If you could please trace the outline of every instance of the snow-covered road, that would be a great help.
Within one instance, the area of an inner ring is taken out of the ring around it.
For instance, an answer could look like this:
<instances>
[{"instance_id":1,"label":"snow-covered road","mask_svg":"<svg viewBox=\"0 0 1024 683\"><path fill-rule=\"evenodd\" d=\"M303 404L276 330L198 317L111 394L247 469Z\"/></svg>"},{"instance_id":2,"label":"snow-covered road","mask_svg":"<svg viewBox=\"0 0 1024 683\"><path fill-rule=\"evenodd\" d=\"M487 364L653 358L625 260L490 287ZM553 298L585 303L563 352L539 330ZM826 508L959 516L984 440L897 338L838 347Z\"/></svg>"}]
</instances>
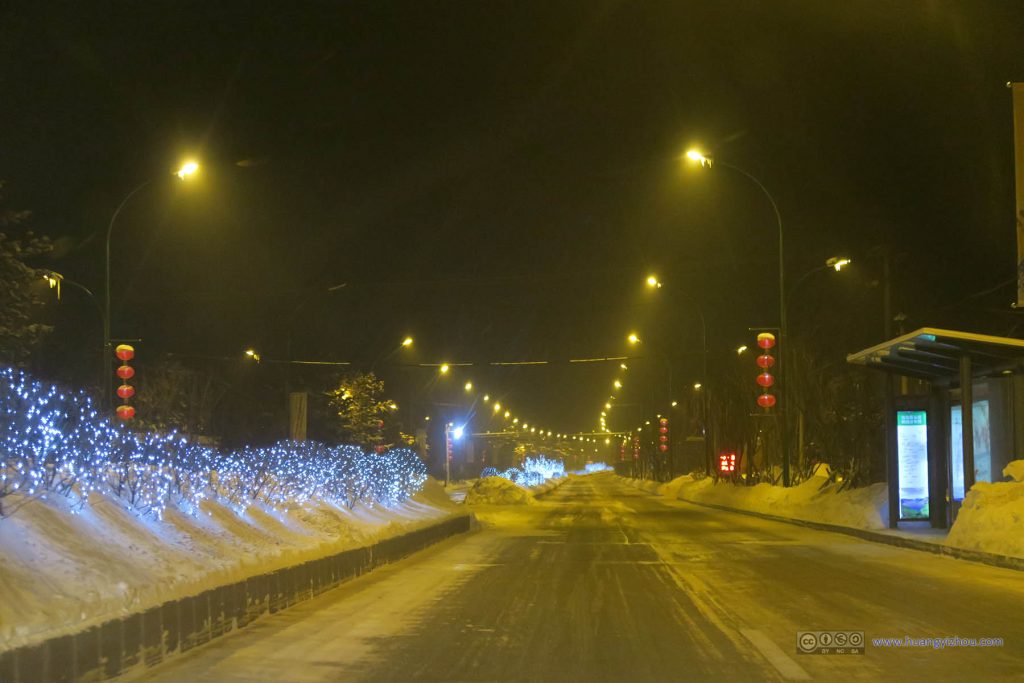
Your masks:
<instances>
[{"instance_id":1,"label":"snow-covered road","mask_svg":"<svg viewBox=\"0 0 1024 683\"><path fill-rule=\"evenodd\" d=\"M751 681L778 680L1022 680L1024 666L1024 574L867 542L854 538L659 499L626 486L612 476L600 474L573 479L535 505L482 509L483 531L450 540L399 563L381 569L144 673L146 681L221 682L245 681L460 680L643 681L692 680ZM865 630L867 653L860 655L797 655L797 630ZM885 648L871 644L876 637L1003 638L1003 647Z\"/></svg>"}]
</instances>

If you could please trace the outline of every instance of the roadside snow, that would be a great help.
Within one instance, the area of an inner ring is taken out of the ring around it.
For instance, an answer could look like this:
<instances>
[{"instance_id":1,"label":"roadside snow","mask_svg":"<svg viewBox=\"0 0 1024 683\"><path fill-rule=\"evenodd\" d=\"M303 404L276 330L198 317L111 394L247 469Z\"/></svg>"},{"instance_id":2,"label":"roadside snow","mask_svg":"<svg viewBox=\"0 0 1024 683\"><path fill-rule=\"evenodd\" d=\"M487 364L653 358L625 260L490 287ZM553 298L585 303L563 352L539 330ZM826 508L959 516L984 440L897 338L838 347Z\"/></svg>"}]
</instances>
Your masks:
<instances>
[{"instance_id":1,"label":"roadside snow","mask_svg":"<svg viewBox=\"0 0 1024 683\"><path fill-rule=\"evenodd\" d=\"M460 512L439 483L429 478L420 492L394 508L357 506L352 509L322 501L309 501L277 509L261 502L239 512L213 499L204 500L195 516L170 506L161 520L131 512L117 499L93 492L88 505L73 511L67 499L59 496L33 501L0 522L0 651L78 630L214 587L395 536Z\"/></svg>"},{"instance_id":2,"label":"roadside snow","mask_svg":"<svg viewBox=\"0 0 1024 683\"><path fill-rule=\"evenodd\" d=\"M976 482L967 494L946 542L951 546L1016 557L1024 557L1024 460L1017 460L1010 463L1003 471L1004 476L1010 477L1013 481L996 483Z\"/></svg>"},{"instance_id":3,"label":"roadside snow","mask_svg":"<svg viewBox=\"0 0 1024 683\"><path fill-rule=\"evenodd\" d=\"M865 529L882 529L888 526L886 484L875 484L869 487L838 492L831 486L822 487L826 480L827 469L819 469L814 476L797 486L786 488L765 483L750 487L721 482L717 484L710 478L695 480L688 474L663 484L630 480L635 487L667 497L702 503L707 503L790 518Z\"/></svg>"}]
</instances>

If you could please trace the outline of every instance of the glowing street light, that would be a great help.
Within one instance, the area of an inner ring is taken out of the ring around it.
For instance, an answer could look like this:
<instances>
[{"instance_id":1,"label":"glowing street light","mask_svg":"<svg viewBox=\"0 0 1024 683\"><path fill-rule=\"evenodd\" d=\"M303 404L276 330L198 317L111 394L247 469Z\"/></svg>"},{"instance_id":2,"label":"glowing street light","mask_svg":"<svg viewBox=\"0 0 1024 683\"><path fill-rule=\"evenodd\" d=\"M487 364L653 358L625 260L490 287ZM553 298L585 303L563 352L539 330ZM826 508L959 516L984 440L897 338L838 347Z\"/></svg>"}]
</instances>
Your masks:
<instances>
[{"instance_id":1,"label":"glowing street light","mask_svg":"<svg viewBox=\"0 0 1024 683\"><path fill-rule=\"evenodd\" d=\"M627 338L628 342L633 345L640 343L640 337L635 333L630 333Z\"/></svg>"},{"instance_id":2,"label":"glowing street light","mask_svg":"<svg viewBox=\"0 0 1024 683\"><path fill-rule=\"evenodd\" d=\"M627 370L628 368L628 366L624 363L620 363L620 368L623 370Z\"/></svg>"},{"instance_id":3,"label":"glowing street light","mask_svg":"<svg viewBox=\"0 0 1024 683\"><path fill-rule=\"evenodd\" d=\"M260 354L253 348L249 348L244 351L245 356L250 359L259 364L261 358Z\"/></svg>"},{"instance_id":4,"label":"glowing street light","mask_svg":"<svg viewBox=\"0 0 1024 683\"><path fill-rule=\"evenodd\" d=\"M609 402L608 401L605 405L606 410L610 410L611 408L611 403Z\"/></svg>"},{"instance_id":5,"label":"glowing street light","mask_svg":"<svg viewBox=\"0 0 1024 683\"><path fill-rule=\"evenodd\" d=\"M691 149L686 152L686 157L689 159L700 163L702 167L710 167L713 162L711 158L706 156L697 149Z\"/></svg>"},{"instance_id":6,"label":"glowing street light","mask_svg":"<svg viewBox=\"0 0 1024 683\"><path fill-rule=\"evenodd\" d=\"M617 389L621 389L623 385L621 381L617 379L613 382L613 386Z\"/></svg>"},{"instance_id":7,"label":"glowing street light","mask_svg":"<svg viewBox=\"0 0 1024 683\"><path fill-rule=\"evenodd\" d=\"M485 402L489 402L490 398L488 394L485 394L483 397L483 401Z\"/></svg>"},{"instance_id":8,"label":"glowing street light","mask_svg":"<svg viewBox=\"0 0 1024 683\"><path fill-rule=\"evenodd\" d=\"M179 170L174 173L179 179L183 180L199 171L199 166L197 162L193 161L188 161L181 166Z\"/></svg>"},{"instance_id":9,"label":"glowing street light","mask_svg":"<svg viewBox=\"0 0 1024 683\"><path fill-rule=\"evenodd\" d=\"M831 257L826 262L826 266L831 267L837 272L841 271L843 267L851 264L853 260L843 257Z\"/></svg>"},{"instance_id":10,"label":"glowing street light","mask_svg":"<svg viewBox=\"0 0 1024 683\"><path fill-rule=\"evenodd\" d=\"M440 374L445 375L450 371L450 366L446 363L442 363L439 368L439 370Z\"/></svg>"},{"instance_id":11,"label":"glowing street light","mask_svg":"<svg viewBox=\"0 0 1024 683\"><path fill-rule=\"evenodd\" d=\"M652 289L661 288L662 284L655 275L651 274L646 279L646 283L647 287Z\"/></svg>"},{"instance_id":12,"label":"glowing street light","mask_svg":"<svg viewBox=\"0 0 1024 683\"><path fill-rule=\"evenodd\" d=\"M473 384L471 381L467 381L464 386L465 391L467 392L471 392L473 388Z\"/></svg>"},{"instance_id":13,"label":"glowing street light","mask_svg":"<svg viewBox=\"0 0 1024 683\"><path fill-rule=\"evenodd\" d=\"M695 382L693 386L694 390L698 391L702 388L702 384L699 382Z\"/></svg>"},{"instance_id":14,"label":"glowing street light","mask_svg":"<svg viewBox=\"0 0 1024 683\"><path fill-rule=\"evenodd\" d=\"M414 339L410 336L406 336L401 343L401 346L407 348L411 347L414 343Z\"/></svg>"},{"instance_id":15,"label":"glowing street light","mask_svg":"<svg viewBox=\"0 0 1024 683\"><path fill-rule=\"evenodd\" d=\"M738 355L742 354L748 350L748 347L745 345L741 345L735 350Z\"/></svg>"},{"instance_id":16,"label":"glowing street light","mask_svg":"<svg viewBox=\"0 0 1024 683\"><path fill-rule=\"evenodd\" d=\"M501 406L500 402L495 402L493 405L493 410L495 413L500 412L501 408Z\"/></svg>"}]
</instances>

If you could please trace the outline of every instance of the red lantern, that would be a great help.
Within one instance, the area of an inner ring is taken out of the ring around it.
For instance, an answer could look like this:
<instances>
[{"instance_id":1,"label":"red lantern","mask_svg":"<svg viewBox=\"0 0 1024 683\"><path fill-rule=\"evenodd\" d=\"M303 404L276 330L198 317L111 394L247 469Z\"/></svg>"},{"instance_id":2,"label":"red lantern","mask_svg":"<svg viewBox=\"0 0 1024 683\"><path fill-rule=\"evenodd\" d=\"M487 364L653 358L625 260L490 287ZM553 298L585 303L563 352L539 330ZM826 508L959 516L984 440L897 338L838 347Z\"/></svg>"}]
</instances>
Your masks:
<instances>
[{"instance_id":1,"label":"red lantern","mask_svg":"<svg viewBox=\"0 0 1024 683\"><path fill-rule=\"evenodd\" d=\"M658 438L661 443L665 443L668 441L668 437L666 435L662 435Z\"/></svg>"},{"instance_id":2,"label":"red lantern","mask_svg":"<svg viewBox=\"0 0 1024 683\"><path fill-rule=\"evenodd\" d=\"M769 354L766 353L761 355L756 358L756 363L760 368L764 369L768 369L775 365L775 358Z\"/></svg>"},{"instance_id":3,"label":"red lantern","mask_svg":"<svg viewBox=\"0 0 1024 683\"><path fill-rule=\"evenodd\" d=\"M774 377L769 373L765 372L757 376L756 381L759 386L766 388L771 387L774 383Z\"/></svg>"},{"instance_id":4,"label":"red lantern","mask_svg":"<svg viewBox=\"0 0 1024 683\"><path fill-rule=\"evenodd\" d=\"M117 376L123 380L127 380L131 378L135 375L135 370L130 366L126 365L122 365L117 368L116 372Z\"/></svg>"},{"instance_id":5,"label":"red lantern","mask_svg":"<svg viewBox=\"0 0 1024 683\"><path fill-rule=\"evenodd\" d=\"M767 350L775 346L775 337L772 333L764 332L757 335L757 343L760 348Z\"/></svg>"},{"instance_id":6,"label":"red lantern","mask_svg":"<svg viewBox=\"0 0 1024 683\"><path fill-rule=\"evenodd\" d=\"M130 398L135 395L135 389L131 385L123 384L117 388L116 392L118 396L122 399L126 400Z\"/></svg>"},{"instance_id":7,"label":"red lantern","mask_svg":"<svg viewBox=\"0 0 1024 683\"><path fill-rule=\"evenodd\" d=\"M758 396L757 400L757 404L761 407L765 409L769 409L773 407L776 403L776 398L773 394L765 393Z\"/></svg>"},{"instance_id":8,"label":"red lantern","mask_svg":"<svg viewBox=\"0 0 1024 683\"><path fill-rule=\"evenodd\" d=\"M122 361L126 361L131 360L134 356L134 349L132 346L125 344L121 344L116 347L115 354L118 359Z\"/></svg>"},{"instance_id":9,"label":"red lantern","mask_svg":"<svg viewBox=\"0 0 1024 683\"><path fill-rule=\"evenodd\" d=\"M665 444L661 444L658 449L662 452L667 452L668 448L669 447Z\"/></svg>"},{"instance_id":10,"label":"red lantern","mask_svg":"<svg viewBox=\"0 0 1024 683\"><path fill-rule=\"evenodd\" d=\"M132 406L128 405L121 405L116 407L116 412L117 416L122 420L126 421L132 419L135 414L135 410Z\"/></svg>"},{"instance_id":11,"label":"red lantern","mask_svg":"<svg viewBox=\"0 0 1024 683\"><path fill-rule=\"evenodd\" d=\"M663 426L659 428L659 432L662 434L667 434L668 430L668 428Z\"/></svg>"}]
</instances>

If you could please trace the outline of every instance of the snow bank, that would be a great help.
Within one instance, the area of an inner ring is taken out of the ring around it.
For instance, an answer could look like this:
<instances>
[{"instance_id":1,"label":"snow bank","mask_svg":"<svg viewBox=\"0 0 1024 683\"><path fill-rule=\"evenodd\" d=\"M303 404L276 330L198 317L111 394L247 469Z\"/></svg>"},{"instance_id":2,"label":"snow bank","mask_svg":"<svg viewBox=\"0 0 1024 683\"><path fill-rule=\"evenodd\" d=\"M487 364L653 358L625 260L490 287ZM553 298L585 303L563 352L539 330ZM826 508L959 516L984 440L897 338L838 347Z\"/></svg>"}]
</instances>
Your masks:
<instances>
[{"instance_id":1,"label":"snow bank","mask_svg":"<svg viewBox=\"0 0 1024 683\"><path fill-rule=\"evenodd\" d=\"M1013 481L990 483L977 481L968 493L946 540L946 545L1014 557L1024 557L1024 460L1017 460L1010 463L1002 472Z\"/></svg>"},{"instance_id":2,"label":"snow bank","mask_svg":"<svg viewBox=\"0 0 1024 683\"><path fill-rule=\"evenodd\" d=\"M467 493L464 502L468 505L515 505L532 504L536 503L533 493L525 488L502 477L493 476L479 479Z\"/></svg>"},{"instance_id":3,"label":"snow bank","mask_svg":"<svg viewBox=\"0 0 1024 683\"><path fill-rule=\"evenodd\" d=\"M388 506L340 506L319 498L292 505L274 506L261 501L240 509L218 499L202 500L196 515L168 506L161 518L132 511L112 495L94 491L85 506L75 510L72 501L60 495L26 503L0 522L0 651L74 631L214 587L367 544L439 521L460 511L437 482L428 479L422 490L403 502Z\"/></svg>"},{"instance_id":4,"label":"snow bank","mask_svg":"<svg viewBox=\"0 0 1024 683\"><path fill-rule=\"evenodd\" d=\"M659 486L655 491L661 495L701 503L715 504L750 511L804 520L864 529L882 529L887 527L887 490L885 484L875 484L868 487L837 492L834 486L822 487L826 480L822 472L797 486L786 488L765 483L750 487L724 482L715 483L711 478L694 480L688 475Z\"/></svg>"}]
</instances>

